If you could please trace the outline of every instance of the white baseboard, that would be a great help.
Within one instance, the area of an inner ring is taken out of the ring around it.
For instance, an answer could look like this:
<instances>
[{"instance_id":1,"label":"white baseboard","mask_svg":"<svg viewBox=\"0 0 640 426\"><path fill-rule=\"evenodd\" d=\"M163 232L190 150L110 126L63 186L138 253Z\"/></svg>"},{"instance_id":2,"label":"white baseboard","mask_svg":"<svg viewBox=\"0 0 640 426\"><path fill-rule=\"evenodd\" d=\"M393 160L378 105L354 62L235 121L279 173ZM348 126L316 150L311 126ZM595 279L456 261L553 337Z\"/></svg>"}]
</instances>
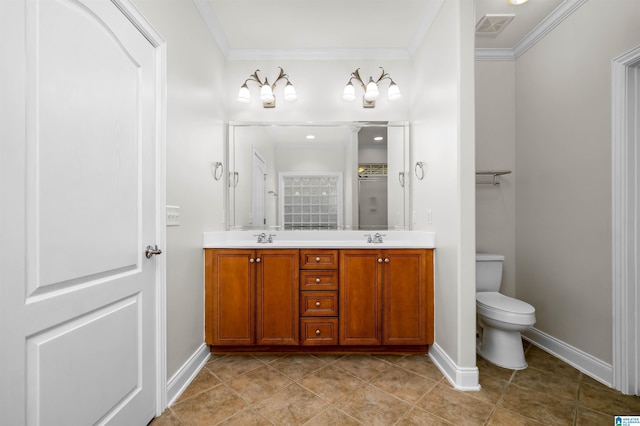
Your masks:
<instances>
[{"instance_id":1,"label":"white baseboard","mask_svg":"<svg viewBox=\"0 0 640 426\"><path fill-rule=\"evenodd\" d=\"M204 366L210 355L210 349L208 345L202 344L174 375L167 381L167 393L168 407L173 404L192 381L198 373Z\"/></svg>"},{"instance_id":2,"label":"white baseboard","mask_svg":"<svg viewBox=\"0 0 640 426\"><path fill-rule=\"evenodd\" d=\"M533 328L522 333L523 337L528 341L538 347L571 365L583 373L612 388L613 378L613 370L612 365L604 362L570 345L535 328Z\"/></svg>"},{"instance_id":3,"label":"white baseboard","mask_svg":"<svg viewBox=\"0 0 640 426\"><path fill-rule=\"evenodd\" d=\"M435 343L429 347L429 356L432 361L440 370L455 389L463 391L476 391L480 390L479 379L479 371L477 367L465 368L457 366L448 355L437 343Z\"/></svg>"}]
</instances>

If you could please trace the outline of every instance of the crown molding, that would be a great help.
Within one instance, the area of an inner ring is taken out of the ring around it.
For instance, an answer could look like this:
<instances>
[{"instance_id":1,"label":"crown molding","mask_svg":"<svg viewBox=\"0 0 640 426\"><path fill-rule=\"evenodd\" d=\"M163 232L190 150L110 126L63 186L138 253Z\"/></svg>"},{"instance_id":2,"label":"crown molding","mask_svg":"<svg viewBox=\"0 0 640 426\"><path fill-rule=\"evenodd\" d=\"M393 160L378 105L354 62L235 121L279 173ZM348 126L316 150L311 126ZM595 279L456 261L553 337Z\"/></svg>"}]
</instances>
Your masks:
<instances>
[{"instance_id":1,"label":"crown molding","mask_svg":"<svg viewBox=\"0 0 640 426\"><path fill-rule=\"evenodd\" d=\"M513 49L504 48L500 49L484 48L476 48L475 55L476 60L516 60L530 48L532 47L586 2L588 0L565 0L516 44Z\"/></svg>"},{"instance_id":2,"label":"crown molding","mask_svg":"<svg viewBox=\"0 0 640 426\"><path fill-rule=\"evenodd\" d=\"M192 0L198 10L216 43L222 52L223 56L227 57L231 49L228 41L207 1L205 0Z\"/></svg>"},{"instance_id":3,"label":"crown molding","mask_svg":"<svg viewBox=\"0 0 640 426\"><path fill-rule=\"evenodd\" d=\"M396 60L406 60L410 59L409 51L402 49L229 49L225 59L230 61L249 60L373 60L377 59Z\"/></svg>"}]
</instances>

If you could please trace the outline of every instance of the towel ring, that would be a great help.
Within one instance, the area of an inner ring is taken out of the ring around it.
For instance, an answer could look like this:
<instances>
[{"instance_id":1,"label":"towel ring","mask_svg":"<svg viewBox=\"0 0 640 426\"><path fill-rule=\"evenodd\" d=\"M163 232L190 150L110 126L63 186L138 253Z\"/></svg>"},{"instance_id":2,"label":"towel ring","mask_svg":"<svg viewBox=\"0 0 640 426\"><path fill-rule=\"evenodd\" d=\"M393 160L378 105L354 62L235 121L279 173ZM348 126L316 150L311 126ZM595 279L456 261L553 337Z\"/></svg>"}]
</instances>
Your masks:
<instances>
[{"instance_id":1,"label":"towel ring","mask_svg":"<svg viewBox=\"0 0 640 426\"><path fill-rule=\"evenodd\" d=\"M229 172L229 187L237 187L237 186L239 179L239 172Z\"/></svg>"},{"instance_id":2,"label":"towel ring","mask_svg":"<svg viewBox=\"0 0 640 426\"><path fill-rule=\"evenodd\" d=\"M424 162L420 161L418 161L415 166L414 169L414 171L418 180L423 180L425 175L424 166Z\"/></svg>"},{"instance_id":3,"label":"towel ring","mask_svg":"<svg viewBox=\"0 0 640 426\"><path fill-rule=\"evenodd\" d=\"M399 172L399 180L401 187L405 188L405 173L403 172Z\"/></svg>"},{"instance_id":4,"label":"towel ring","mask_svg":"<svg viewBox=\"0 0 640 426\"><path fill-rule=\"evenodd\" d=\"M216 163L212 163L212 173L215 180L218 181L222 178L224 172L224 168L222 162L214 162Z\"/></svg>"}]
</instances>

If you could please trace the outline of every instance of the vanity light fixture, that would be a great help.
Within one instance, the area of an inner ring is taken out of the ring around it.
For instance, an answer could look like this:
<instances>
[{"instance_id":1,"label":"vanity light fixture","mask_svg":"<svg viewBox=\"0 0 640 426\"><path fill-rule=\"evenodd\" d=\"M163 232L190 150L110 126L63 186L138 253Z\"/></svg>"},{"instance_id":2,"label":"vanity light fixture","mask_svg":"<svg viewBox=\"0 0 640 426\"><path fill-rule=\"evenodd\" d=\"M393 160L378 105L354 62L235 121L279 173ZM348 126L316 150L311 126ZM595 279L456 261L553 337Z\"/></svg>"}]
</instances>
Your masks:
<instances>
[{"instance_id":1,"label":"vanity light fixture","mask_svg":"<svg viewBox=\"0 0 640 426\"><path fill-rule=\"evenodd\" d=\"M363 108L375 108L375 101L379 96L379 82L387 78L390 82L387 94L387 98L390 102L401 98L401 94L397 84L393 81L388 73L386 73L382 67L379 68L383 71L377 81L370 77L368 82L365 84L360 75L359 68L352 72L348 82L343 91L343 100L347 101L351 101L355 100L355 88L352 82L354 80L359 83L364 91L363 100Z\"/></svg>"},{"instance_id":2,"label":"vanity light fixture","mask_svg":"<svg viewBox=\"0 0 640 426\"><path fill-rule=\"evenodd\" d=\"M512 5L521 5L529 1L527 0L507 0L507 4L508 3Z\"/></svg>"},{"instance_id":3,"label":"vanity light fixture","mask_svg":"<svg viewBox=\"0 0 640 426\"><path fill-rule=\"evenodd\" d=\"M260 99L262 102L264 108L275 108L275 96L273 92L277 83L281 80L286 80L286 84L284 90L284 99L287 101L293 101L297 100L297 94L295 89L289 80L289 76L284 71L282 67L277 67L281 70L273 84L269 84L268 80L265 76L264 83L257 74L261 71L258 69L246 80L239 90L237 98L239 102L246 103L250 103L251 97L247 82L252 81L256 82L260 88Z\"/></svg>"}]
</instances>

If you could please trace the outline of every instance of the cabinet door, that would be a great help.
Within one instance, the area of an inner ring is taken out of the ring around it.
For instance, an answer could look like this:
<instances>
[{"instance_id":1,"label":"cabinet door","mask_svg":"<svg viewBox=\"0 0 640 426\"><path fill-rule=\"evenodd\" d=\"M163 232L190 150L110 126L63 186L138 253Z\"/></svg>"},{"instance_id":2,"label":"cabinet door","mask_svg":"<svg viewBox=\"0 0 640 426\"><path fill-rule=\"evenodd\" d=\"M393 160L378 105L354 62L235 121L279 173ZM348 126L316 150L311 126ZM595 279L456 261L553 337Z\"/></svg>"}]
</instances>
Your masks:
<instances>
[{"instance_id":1,"label":"cabinet door","mask_svg":"<svg viewBox=\"0 0 640 426\"><path fill-rule=\"evenodd\" d=\"M339 291L340 295L339 316L339 340L341 345L378 345L382 343L382 275L381 252L377 250L354 250L340 250L340 265Z\"/></svg>"},{"instance_id":2,"label":"cabinet door","mask_svg":"<svg viewBox=\"0 0 640 426\"><path fill-rule=\"evenodd\" d=\"M384 313L384 337L383 342L387 345L424 345L433 343L433 280L432 269L433 259L431 250L415 249L400 249L396 250L383 250L384 289L383 293Z\"/></svg>"},{"instance_id":3,"label":"cabinet door","mask_svg":"<svg viewBox=\"0 0 640 426\"><path fill-rule=\"evenodd\" d=\"M256 305L256 337L258 345L299 345L299 254L298 250L258 250L256 254L256 292L257 298Z\"/></svg>"},{"instance_id":4,"label":"cabinet door","mask_svg":"<svg viewBox=\"0 0 640 426\"><path fill-rule=\"evenodd\" d=\"M206 253L207 269L207 290L205 306L206 331L207 343L215 345L253 345L255 341L255 313L254 267L252 261L254 254L254 250L223 250L207 249Z\"/></svg>"}]
</instances>

